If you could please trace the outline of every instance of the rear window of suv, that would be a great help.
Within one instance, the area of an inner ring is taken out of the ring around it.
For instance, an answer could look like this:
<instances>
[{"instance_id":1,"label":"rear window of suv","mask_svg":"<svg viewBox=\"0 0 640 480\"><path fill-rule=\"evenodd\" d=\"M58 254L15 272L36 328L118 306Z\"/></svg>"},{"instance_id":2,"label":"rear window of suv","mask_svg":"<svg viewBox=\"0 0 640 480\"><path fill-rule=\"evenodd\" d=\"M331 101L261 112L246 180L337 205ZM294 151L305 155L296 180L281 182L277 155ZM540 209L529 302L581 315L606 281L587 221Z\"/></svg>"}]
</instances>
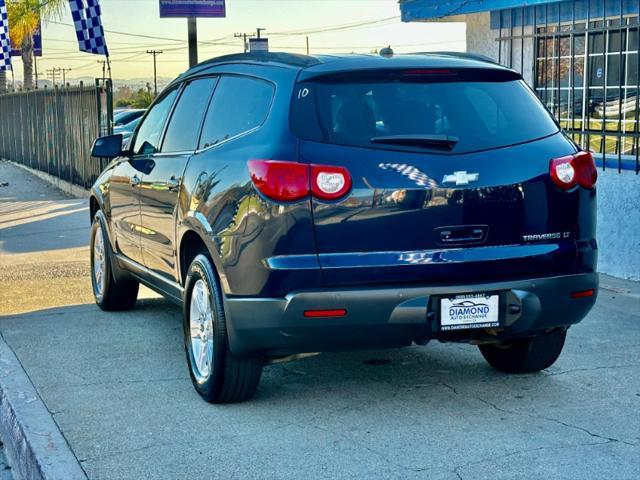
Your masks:
<instances>
[{"instance_id":1,"label":"rear window of suv","mask_svg":"<svg viewBox=\"0 0 640 480\"><path fill-rule=\"evenodd\" d=\"M335 144L379 148L433 150L456 154L499 148L545 137L558 132L558 126L534 94L519 77L510 72L485 70L476 72L470 70L415 70L361 73L318 78L298 83L292 100L291 127L294 134L303 139Z\"/></svg>"}]
</instances>

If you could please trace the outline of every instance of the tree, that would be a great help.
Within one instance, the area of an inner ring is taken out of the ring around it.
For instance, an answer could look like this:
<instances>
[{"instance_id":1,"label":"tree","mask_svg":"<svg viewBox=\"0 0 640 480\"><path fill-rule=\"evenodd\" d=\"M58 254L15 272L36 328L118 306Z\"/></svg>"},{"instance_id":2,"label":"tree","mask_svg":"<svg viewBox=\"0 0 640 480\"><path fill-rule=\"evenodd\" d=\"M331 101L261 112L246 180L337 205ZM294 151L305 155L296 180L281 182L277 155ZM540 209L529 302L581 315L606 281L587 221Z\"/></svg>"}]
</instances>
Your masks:
<instances>
[{"instance_id":1,"label":"tree","mask_svg":"<svg viewBox=\"0 0 640 480\"><path fill-rule=\"evenodd\" d=\"M10 36L13 44L20 45L22 56L24 79L24 88L29 89L33 88L33 70L34 48L33 36L42 20L50 19L59 15L68 0L7 0L7 11L9 19L10 31Z\"/></svg>"},{"instance_id":2,"label":"tree","mask_svg":"<svg viewBox=\"0 0 640 480\"><path fill-rule=\"evenodd\" d=\"M130 88L125 86L119 88L117 93L118 97L115 106L118 107L124 107L145 109L149 107L153 100L153 95L147 90L140 88L135 94L131 92ZM128 95L124 95L127 93L128 91Z\"/></svg>"},{"instance_id":3,"label":"tree","mask_svg":"<svg viewBox=\"0 0 640 480\"><path fill-rule=\"evenodd\" d=\"M145 109L149 107L153 100L153 96L150 92L143 89L139 89L137 93L133 98L131 103L131 107L136 108L141 108Z\"/></svg>"}]
</instances>

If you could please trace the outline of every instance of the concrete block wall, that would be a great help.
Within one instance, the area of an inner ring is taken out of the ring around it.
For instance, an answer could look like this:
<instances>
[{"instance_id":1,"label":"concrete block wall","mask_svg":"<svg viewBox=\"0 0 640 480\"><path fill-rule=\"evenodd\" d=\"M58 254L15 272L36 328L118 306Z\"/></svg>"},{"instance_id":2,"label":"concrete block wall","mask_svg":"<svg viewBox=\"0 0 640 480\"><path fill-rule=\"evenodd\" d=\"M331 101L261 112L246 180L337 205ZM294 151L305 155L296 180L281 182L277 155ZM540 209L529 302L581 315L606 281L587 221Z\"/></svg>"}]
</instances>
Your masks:
<instances>
[{"instance_id":1,"label":"concrete block wall","mask_svg":"<svg viewBox=\"0 0 640 480\"><path fill-rule=\"evenodd\" d=\"M620 173L612 168L605 171L599 170L599 177L597 185L598 193L598 221L599 271L616 277L632 280L640 281L640 175L636 175L634 171L624 171Z\"/></svg>"}]
</instances>

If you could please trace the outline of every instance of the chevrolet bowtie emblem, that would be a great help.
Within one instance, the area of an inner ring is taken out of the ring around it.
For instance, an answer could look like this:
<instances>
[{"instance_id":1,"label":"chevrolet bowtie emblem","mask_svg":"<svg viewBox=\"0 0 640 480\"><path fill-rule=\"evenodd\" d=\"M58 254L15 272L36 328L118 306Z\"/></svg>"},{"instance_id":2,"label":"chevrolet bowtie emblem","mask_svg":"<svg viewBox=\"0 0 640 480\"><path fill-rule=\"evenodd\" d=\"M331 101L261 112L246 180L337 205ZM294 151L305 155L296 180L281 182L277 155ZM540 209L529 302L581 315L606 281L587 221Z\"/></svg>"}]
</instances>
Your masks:
<instances>
[{"instance_id":1,"label":"chevrolet bowtie emblem","mask_svg":"<svg viewBox=\"0 0 640 480\"><path fill-rule=\"evenodd\" d=\"M457 171L452 174L443 176L443 183L454 183L458 186L467 185L471 182L475 182L479 180L479 173L468 173L465 171Z\"/></svg>"}]
</instances>

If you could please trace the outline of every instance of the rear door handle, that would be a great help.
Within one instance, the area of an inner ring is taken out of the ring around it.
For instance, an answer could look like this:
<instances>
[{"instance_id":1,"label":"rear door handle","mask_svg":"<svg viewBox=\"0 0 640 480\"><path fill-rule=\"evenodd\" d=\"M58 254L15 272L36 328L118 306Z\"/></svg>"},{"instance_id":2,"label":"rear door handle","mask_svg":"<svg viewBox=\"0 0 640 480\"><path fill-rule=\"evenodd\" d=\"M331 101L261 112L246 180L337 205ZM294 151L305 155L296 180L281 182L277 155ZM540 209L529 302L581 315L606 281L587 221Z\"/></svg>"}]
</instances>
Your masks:
<instances>
[{"instance_id":1,"label":"rear door handle","mask_svg":"<svg viewBox=\"0 0 640 480\"><path fill-rule=\"evenodd\" d=\"M488 227L484 225L470 225L468 226L463 226L443 227L435 229L436 237L436 241L440 244L457 244L480 243L485 242L487 235Z\"/></svg>"}]
</instances>

